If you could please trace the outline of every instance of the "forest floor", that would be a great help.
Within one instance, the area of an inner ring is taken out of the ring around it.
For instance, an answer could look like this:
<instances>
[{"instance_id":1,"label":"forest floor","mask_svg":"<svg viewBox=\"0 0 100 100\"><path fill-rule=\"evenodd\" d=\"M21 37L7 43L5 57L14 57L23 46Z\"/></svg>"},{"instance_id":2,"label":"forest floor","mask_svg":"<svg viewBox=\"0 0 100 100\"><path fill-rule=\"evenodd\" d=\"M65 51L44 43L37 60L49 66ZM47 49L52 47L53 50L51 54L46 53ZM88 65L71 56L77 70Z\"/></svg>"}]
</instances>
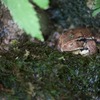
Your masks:
<instances>
[{"instance_id":1,"label":"forest floor","mask_svg":"<svg viewBox=\"0 0 100 100\"><path fill-rule=\"evenodd\" d=\"M24 32L22 30L18 29L18 27L12 20L8 10L6 8L2 8L5 6L1 6L0 13L0 34L1 38L0 53L0 100L99 100L100 98L100 53L95 54L91 56L83 57L80 55L74 55L70 53L66 52L62 53L57 50L54 48L49 47L46 43L38 42L34 42L30 41L27 35L23 35Z\"/></svg>"}]
</instances>

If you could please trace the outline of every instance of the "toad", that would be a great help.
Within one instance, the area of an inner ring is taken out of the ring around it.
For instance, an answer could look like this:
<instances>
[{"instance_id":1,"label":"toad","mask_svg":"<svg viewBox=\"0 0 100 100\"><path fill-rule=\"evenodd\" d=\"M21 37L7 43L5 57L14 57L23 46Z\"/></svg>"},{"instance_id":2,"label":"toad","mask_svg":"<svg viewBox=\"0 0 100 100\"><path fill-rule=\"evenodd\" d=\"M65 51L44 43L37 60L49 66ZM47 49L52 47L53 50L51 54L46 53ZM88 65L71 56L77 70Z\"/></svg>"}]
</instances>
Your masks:
<instances>
[{"instance_id":1,"label":"toad","mask_svg":"<svg viewBox=\"0 0 100 100\"><path fill-rule=\"evenodd\" d=\"M97 52L97 48L96 43L99 42L100 44L100 37L93 36L92 32L87 28L78 28L74 29L71 29L65 32L59 36L57 44L57 49L62 52L67 51L73 52L75 54L87 55L85 56L90 55L91 55Z\"/></svg>"}]
</instances>

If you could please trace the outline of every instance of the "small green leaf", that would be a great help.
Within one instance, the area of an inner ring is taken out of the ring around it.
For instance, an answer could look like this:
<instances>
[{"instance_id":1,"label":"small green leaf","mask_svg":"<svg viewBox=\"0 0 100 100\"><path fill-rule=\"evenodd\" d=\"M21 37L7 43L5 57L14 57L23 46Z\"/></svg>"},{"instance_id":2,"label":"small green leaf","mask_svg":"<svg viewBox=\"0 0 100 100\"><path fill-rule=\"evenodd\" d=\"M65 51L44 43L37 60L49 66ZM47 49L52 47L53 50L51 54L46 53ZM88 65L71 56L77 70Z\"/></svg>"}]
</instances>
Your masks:
<instances>
[{"instance_id":1,"label":"small green leaf","mask_svg":"<svg viewBox=\"0 0 100 100\"><path fill-rule=\"evenodd\" d=\"M95 4L94 9L100 8L100 0L95 0Z\"/></svg>"},{"instance_id":2,"label":"small green leaf","mask_svg":"<svg viewBox=\"0 0 100 100\"><path fill-rule=\"evenodd\" d=\"M99 12L100 14L100 8L96 10L92 13L92 16L96 16Z\"/></svg>"},{"instance_id":3,"label":"small green leaf","mask_svg":"<svg viewBox=\"0 0 100 100\"><path fill-rule=\"evenodd\" d=\"M49 0L32 0L33 2L41 8L43 9L47 9L49 5Z\"/></svg>"},{"instance_id":4,"label":"small green leaf","mask_svg":"<svg viewBox=\"0 0 100 100\"><path fill-rule=\"evenodd\" d=\"M31 34L30 35L39 39L42 41L43 41L43 37L41 32L40 29L39 18L38 20L37 14L33 7L32 6L29 2L28 0L2 0L2 1L9 9L14 20L20 27L21 28L25 30L27 34Z\"/></svg>"}]
</instances>

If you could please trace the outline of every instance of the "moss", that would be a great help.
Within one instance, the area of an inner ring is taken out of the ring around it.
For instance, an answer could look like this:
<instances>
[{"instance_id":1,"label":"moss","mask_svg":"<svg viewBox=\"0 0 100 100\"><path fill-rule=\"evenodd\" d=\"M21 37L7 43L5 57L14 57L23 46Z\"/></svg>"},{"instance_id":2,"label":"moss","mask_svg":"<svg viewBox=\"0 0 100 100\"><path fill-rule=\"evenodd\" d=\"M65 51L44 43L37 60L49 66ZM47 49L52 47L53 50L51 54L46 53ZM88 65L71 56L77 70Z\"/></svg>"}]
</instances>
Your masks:
<instances>
[{"instance_id":1,"label":"moss","mask_svg":"<svg viewBox=\"0 0 100 100\"><path fill-rule=\"evenodd\" d=\"M88 0L74 0L76 1L70 0L58 0L54 1L56 0L51 0L51 8L49 10L50 14L51 12L51 17L56 24L68 29L72 26L70 25L77 27L81 27L85 26L88 27L92 27L96 29L97 30L99 29L99 25L100 21L99 19L100 15L99 15L94 18L92 15L93 10L88 8L87 5Z\"/></svg>"},{"instance_id":2,"label":"moss","mask_svg":"<svg viewBox=\"0 0 100 100\"><path fill-rule=\"evenodd\" d=\"M18 98L18 100L22 99L27 100L26 98L35 99L48 100L48 99L53 100L67 100L72 99L72 100L81 98L83 100L87 98L91 99L94 95L95 98L98 97L100 87L99 86L99 80L100 82L99 73L100 75L99 67L100 59L99 54L88 57L82 57L79 55L73 55L69 53L61 53L46 46L47 45L28 43L29 42L21 44L17 47L14 47L18 49L16 52L16 50L12 48L9 52L5 53L1 53L0 64L0 81L4 86L6 88L13 90L13 93L7 93L5 97L7 97L7 94L9 98L13 98L14 97ZM26 58L24 55L27 47L27 51L29 51L29 54Z\"/></svg>"}]
</instances>

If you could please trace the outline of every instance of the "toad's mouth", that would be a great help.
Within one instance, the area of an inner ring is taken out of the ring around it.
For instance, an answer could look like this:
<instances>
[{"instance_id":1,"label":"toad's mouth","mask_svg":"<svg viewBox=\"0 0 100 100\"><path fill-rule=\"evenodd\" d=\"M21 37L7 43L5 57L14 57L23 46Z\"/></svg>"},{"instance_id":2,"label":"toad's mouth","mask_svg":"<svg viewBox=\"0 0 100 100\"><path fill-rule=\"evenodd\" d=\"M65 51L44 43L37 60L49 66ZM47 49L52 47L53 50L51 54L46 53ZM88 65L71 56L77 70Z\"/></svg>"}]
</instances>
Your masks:
<instances>
[{"instance_id":1,"label":"toad's mouth","mask_svg":"<svg viewBox=\"0 0 100 100\"><path fill-rule=\"evenodd\" d=\"M78 48L75 48L71 49L73 48L69 49L62 49L61 47L61 52L67 51L71 52L79 50L83 51L82 50L85 48L83 47L76 47Z\"/></svg>"}]
</instances>

